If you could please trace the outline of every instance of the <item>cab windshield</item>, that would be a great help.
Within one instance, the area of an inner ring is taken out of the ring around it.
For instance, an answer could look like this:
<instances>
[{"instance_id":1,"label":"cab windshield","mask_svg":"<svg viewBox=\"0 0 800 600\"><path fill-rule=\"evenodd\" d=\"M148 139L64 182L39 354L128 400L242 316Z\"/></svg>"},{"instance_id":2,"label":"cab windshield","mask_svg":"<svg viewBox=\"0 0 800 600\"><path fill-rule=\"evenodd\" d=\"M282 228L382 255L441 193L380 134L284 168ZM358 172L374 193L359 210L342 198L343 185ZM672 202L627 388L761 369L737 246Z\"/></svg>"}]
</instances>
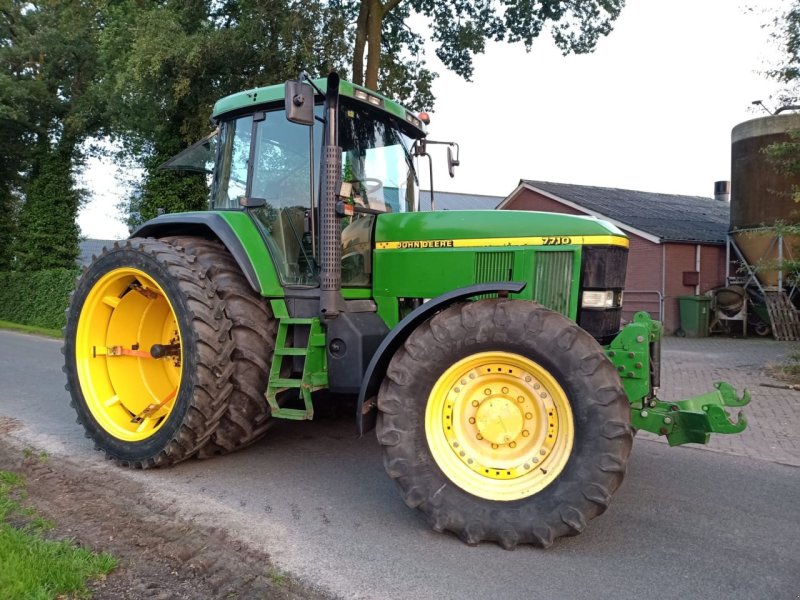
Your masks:
<instances>
[{"instance_id":1,"label":"cab windshield","mask_svg":"<svg viewBox=\"0 0 800 600\"><path fill-rule=\"evenodd\" d=\"M379 111L370 110L364 107L344 105L340 112L339 127L339 144L343 151L342 162L343 168L342 181L352 184L352 197L354 202L382 212L404 212L416 210L417 194L417 180L410 152L413 140L398 130L395 123Z\"/></svg>"},{"instance_id":2,"label":"cab windshield","mask_svg":"<svg viewBox=\"0 0 800 600\"><path fill-rule=\"evenodd\" d=\"M308 127L292 123L286 119L283 107L221 121L219 143L211 201L212 209L238 209L250 203L246 199L263 199L265 205L250 210L265 235L281 279L285 285L318 285L319 242L316 238L320 155L323 138L322 122L315 122L313 134L314 157ZM338 127L342 169L343 196L355 205L381 212L403 212L417 210L418 194L417 180L410 151L414 140L399 130L397 121L382 111L357 105L342 98ZM371 236L374 214L360 214L342 220L343 285L362 286L371 283ZM317 116L323 115L322 106L317 106Z\"/></svg>"}]
</instances>

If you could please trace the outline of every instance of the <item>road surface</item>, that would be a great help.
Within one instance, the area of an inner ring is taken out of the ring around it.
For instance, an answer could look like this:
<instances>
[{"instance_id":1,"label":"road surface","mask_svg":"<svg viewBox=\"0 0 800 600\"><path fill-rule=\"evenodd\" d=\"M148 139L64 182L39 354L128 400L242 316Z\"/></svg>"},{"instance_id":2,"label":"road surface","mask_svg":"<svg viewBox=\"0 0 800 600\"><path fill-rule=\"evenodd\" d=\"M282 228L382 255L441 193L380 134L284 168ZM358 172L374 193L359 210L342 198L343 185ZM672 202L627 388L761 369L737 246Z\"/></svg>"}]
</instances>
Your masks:
<instances>
[{"instance_id":1,"label":"road surface","mask_svg":"<svg viewBox=\"0 0 800 600\"><path fill-rule=\"evenodd\" d=\"M432 532L416 512L407 508L383 470L379 448L373 436L357 439L350 419L329 419L310 423L278 422L264 441L240 453L208 461L190 461L169 469L143 472L123 471L104 461L76 425L61 371L60 341L0 331L0 415L20 420L24 426L11 434L54 455L65 454L93 469L106 468L145 483L154 495L167 499L188 516L227 528L231 533L267 551L279 567L342 598L561 599L629 598L794 599L800 595L800 468L744 457L636 439L627 476L606 514L593 521L581 536L559 540L547 551L523 546L510 553L491 543L469 548L453 536Z\"/></svg>"}]
</instances>

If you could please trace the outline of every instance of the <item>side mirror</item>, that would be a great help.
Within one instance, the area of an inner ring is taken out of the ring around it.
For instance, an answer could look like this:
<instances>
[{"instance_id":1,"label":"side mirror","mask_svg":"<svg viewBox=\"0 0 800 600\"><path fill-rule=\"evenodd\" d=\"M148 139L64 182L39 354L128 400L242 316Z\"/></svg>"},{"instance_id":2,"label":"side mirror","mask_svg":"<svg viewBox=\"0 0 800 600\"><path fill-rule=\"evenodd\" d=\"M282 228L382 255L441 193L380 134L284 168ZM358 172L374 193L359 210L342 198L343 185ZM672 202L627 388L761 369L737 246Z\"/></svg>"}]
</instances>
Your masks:
<instances>
[{"instance_id":1,"label":"side mirror","mask_svg":"<svg viewBox=\"0 0 800 600\"><path fill-rule=\"evenodd\" d=\"M454 168L460 165L460 161L458 157L458 148L456 145L456 158L453 157L452 146L448 146L447 151L448 171L451 178L455 177L454 176Z\"/></svg>"},{"instance_id":2,"label":"side mirror","mask_svg":"<svg viewBox=\"0 0 800 600\"><path fill-rule=\"evenodd\" d=\"M298 124L310 126L314 124L314 92L312 86L309 84L294 80L290 80L285 83L285 106L286 118L291 122Z\"/></svg>"}]
</instances>

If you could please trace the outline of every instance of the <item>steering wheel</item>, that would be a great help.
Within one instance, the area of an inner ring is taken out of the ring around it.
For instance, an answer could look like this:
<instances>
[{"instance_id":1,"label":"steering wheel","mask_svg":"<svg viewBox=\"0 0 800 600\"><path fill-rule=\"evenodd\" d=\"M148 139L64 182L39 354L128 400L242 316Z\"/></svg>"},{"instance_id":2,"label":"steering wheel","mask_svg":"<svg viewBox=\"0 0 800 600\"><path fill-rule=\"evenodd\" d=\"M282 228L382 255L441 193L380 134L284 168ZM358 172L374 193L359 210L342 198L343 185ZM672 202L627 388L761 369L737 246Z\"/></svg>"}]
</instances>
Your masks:
<instances>
[{"instance_id":1,"label":"steering wheel","mask_svg":"<svg viewBox=\"0 0 800 600\"><path fill-rule=\"evenodd\" d=\"M363 191L368 196L376 193L383 188L383 183L380 179L367 177L363 179L351 179L349 183L358 183Z\"/></svg>"}]
</instances>

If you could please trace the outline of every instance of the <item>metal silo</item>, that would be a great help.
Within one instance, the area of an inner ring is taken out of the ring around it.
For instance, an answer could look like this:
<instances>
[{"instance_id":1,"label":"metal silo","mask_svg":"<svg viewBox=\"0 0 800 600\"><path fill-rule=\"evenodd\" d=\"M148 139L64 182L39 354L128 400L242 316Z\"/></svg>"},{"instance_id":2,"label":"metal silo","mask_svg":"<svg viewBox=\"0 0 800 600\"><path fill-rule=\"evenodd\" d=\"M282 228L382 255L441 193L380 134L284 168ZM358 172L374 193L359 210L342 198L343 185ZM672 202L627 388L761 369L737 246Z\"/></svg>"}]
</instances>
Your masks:
<instances>
[{"instance_id":1,"label":"metal silo","mask_svg":"<svg viewBox=\"0 0 800 600\"><path fill-rule=\"evenodd\" d=\"M732 180L730 225L732 236L749 264L753 265L778 262L780 251L792 253L800 243L800 238L787 236L781 249L776 238L774 227L777 222L800 224L800 205L794 202L792 191L794 186L800 186L800 175L789 176L778 172L763 151L768 145L789 140L788 131L800 130L800 113L782 113L743 122L732 129L732 161L731 172ZM756 274L765 286L778 286L778 269L764 269Z\"/></svg>"}]
</instances>

